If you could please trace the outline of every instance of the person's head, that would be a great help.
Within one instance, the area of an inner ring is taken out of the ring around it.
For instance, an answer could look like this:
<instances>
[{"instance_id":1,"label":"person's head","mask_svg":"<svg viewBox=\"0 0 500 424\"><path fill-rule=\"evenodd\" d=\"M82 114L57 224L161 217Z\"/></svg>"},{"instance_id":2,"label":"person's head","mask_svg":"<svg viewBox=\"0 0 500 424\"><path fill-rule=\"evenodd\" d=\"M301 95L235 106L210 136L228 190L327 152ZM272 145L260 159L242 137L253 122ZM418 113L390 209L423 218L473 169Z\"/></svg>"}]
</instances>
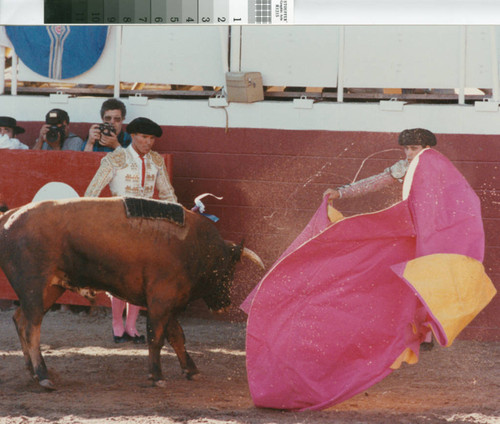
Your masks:
<instances>
[{"instance_id":1,"label":"person's head","mask_svg":"<svg viewBox=\"0 0 500 424\"><path fill-rule=\"evenodd\" d=\"M46 135L47 142L50 144L62 143L69 133L69 124L70 120L67 112L61 109L56 108L49 111L46 115L45 119L45 123L51 127Z\"/></svg>"},{"instance_id":2,"label":"person's head","mask_svg":"<svg viewBox=\"0 0 500 424\"><path fill-rule=\"evenodd\" d=\"M21 134L25 132L25 129L19 126L17 126L17 122L14 118L6 116L0 116L0 136L7 134L9 138L14 138L17 134Z\"/></svg>"},{"instance_id":3,"label":"person's head","mask_svg":"<svg viewBox=\"0 0 500 424\"><path fill-rule=\"evenodd\" d=\"M137 153L142 156L148 153L152 148L156 139L162 135L162 130L160 126L150 119L144 117L140 117L131 121L127 126L127 132L132 136L132 146Z\"/></svg>"},{"instance_id":4,"label":"person's head","mask_svg":"<svg viewBox=\"0 0 500 424\"><path fill-rule=\"evenodd\" d=\"M117 135L121 132L124 119L126 115L126 107L124 103L117 99L113 98L107 100L103 102L100 113L103 122L108 123L113 125Z\"/></svg>"},{"instance_id":5,"label":"person's head","mask_svg":"<svg viewBox=\"0 0 500 424\"><path fill-rule=\"evenodd\" d=\"M421 151L425 148L435 146L437 142L435 135L430 131L425 129L419 128L415 128L413 129L407 129L403 131L399 134L398 141L399 145L403 146L404 150L407 160L411 162L412 159Z\"/></svg>"}]
</instances>

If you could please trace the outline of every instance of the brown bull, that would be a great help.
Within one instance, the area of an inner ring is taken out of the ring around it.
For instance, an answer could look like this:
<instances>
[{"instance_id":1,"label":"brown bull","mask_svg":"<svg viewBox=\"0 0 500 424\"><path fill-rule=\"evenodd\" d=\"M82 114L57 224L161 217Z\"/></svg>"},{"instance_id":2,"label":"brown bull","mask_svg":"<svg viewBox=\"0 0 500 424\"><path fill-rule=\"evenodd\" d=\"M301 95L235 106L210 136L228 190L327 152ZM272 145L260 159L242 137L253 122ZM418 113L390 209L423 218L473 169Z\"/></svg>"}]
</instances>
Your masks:
<instances>
[{"instance_id":1,"label":"brown bull","mask_svg":"<svg viewBox=\"0 0 500 424\"><path fill-rule=\"evenodd\" d=\"M150 377L156 385L164 385L160 362L160 351L166 338L176 352L183 372L189 379L199 372L185 349L184 335L176 316L192 299L203 298L210 309L217 310L230 305L229 292L236 264L243 253L263 265L259 258L248 249L224 241L211 221L201 215L184 210L185 217L183 226L163 219L127 218L122 198L82 199L34 203L7 212L0 217L0 265L20 300L20 305L13 317L21 343L27 367L33 377L45 388L53 389L40 349L40 330L43 316L68 286L104 290L131 303L147 307L147 331Z\"/></svg>"}]
</instances>

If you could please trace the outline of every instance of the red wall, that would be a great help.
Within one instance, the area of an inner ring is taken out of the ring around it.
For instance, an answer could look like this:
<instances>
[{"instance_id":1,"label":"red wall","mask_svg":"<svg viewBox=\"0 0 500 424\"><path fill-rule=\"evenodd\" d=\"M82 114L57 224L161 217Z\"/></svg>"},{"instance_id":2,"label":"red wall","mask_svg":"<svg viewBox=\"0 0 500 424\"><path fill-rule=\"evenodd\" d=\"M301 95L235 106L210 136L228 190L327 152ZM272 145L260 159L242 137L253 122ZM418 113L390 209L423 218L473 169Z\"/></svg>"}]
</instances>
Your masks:
<instances>
[{"instance_id":1,"label":"red wall","mask_svg":"<svg viewBox=\"0 0 500 424\"><path fill-rule=\"evenodd\" d=\"M388 149L397 150L379 154L366 161L358 178L362 178L381 171L404 156L397 146L397 133L381 133L232 129L226 134L223 129L207 128L167 127L166 139L158 144L157 148L173 154L174 185L182 202L189 207L195 195L208 191L225 198L221 201L210 200L208 211L222 218L218 225L226 238L238 241L244 238L247 246L257 252L269 266L298 234L316 210L325 189L352 181L362 162L369 154ZM440 134L437 149L450 158L471 184L481 198L486 236L486 252L485 267L491 279L500 289L500 210L498 206L500 183L500 151L497 146L500 136L454 135ZM396 182L391 189L359 199L338 201L337 206L346 215L376 210L386 207L400 198L401 185ZM500 295L463 332L463 337L486 338L500 340ZM234 300L237 305L263 275L251 265L244 263L239 276L240 285L235 289ZM241 313L234 312L233 317L244 317Z\"/></svg>"},{"instance_id":2,"label":"red wall","mask_svg":"<svg viewBox=\"0 0 500 424\"><path fill-rule=\"evenodd\" d=\"M164 127L164 135L157 143L155 150L173 155L173 184L180 201L188 208L192 207L194 196L206 192L225 197L222 201L207 198L207 211L221 218L217 225L225 238L237 241L244 239L246 246L258 253L269 267L301 230L315 211L326 188L351 182L366 156L388 149L396 150L378 154L366 161L357 179L379 172L404 156L397 146L397 134L389 133L266 130L262 129L229 129L228 134L221 128L191 127ZM486 251L485 266L488 274L499 289L500 283L500 211L499 205L500 179L499 167L500 163L499 136L461 135L439 134L437 149L449 157L464 175L481 198L486 236ZM346 215L377 210L388 206L399 199L401 186L396 182L393 187L362 199L337 201L337 207ZM465 330L462 337L500 340L500 295ZM245 319L244 314L236 308L263 274L255 265L245 260L238 270L233 296L234 306L226 318ZM28 131L23 141L29 143L42 124L21 123ZM72 124L72 130L84 137L88 124ZM204 306L197 304L191 308L193 313L206 314ZM25 172L40 174L54 171L46 169L31 170ZM83 184L86 188L89 176L82 176ZM79 165L75 163L75 173ZM2 171L2 179L7 177Z\"/></svg>"},{"instance_id":3,"label":"red wall","mask_svg":"<svg viewBox=\"0 0 500 424\"><path fill-rule=\"evenodd\" d=\"M106 153L57 151L42 151L2 150L0 154L0 195L10 209L29 203L33 198L39 189L49 182L63 182L68 184L76 190L79 195L83 196L88 185L96 172L101 159ZM0 299L16 299L15 293L0 269ZM86 299L74 293L68 291L59 299L60 303L78 304L89 305ZM96 304L110 306L108 296L99 293ZM173 169L171 155L163 155L169 170ZM110 192L107 187L101 195L110 197Z\"/></svg>"}]
</instances>

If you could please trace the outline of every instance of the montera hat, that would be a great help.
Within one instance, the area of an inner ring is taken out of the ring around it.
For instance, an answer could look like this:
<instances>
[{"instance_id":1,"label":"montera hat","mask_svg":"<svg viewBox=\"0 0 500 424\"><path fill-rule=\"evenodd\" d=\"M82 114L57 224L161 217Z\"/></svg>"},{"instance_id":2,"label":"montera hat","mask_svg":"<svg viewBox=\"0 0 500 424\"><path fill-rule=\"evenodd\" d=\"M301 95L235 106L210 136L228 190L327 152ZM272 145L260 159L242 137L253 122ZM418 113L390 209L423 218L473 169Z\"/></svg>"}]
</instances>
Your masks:
<instances>
[{"instance_id":1,"label":"montera hat","mask_svg":"<svg viewBox=\"0 0 500 424\"><path fill-rule=\"evenodd\" d=\"M404 146L411 145L432 146L436 146L437 142L435 135L430 131L425 129L419 128L415 128L413 129L407 129L403 131L399 134L398 140L398 144Z\"/></svg>"},{"instance_id":2,"label":"montera hat","mask_svg":"<svg viewBox=\"0 0 500 424\"><path fill-rule=\"evenodd\" d=\"M14 132L14 134L21 134L25 132L25 129L19 126L17 126L17 122L14 118L6 116L0 116L0 127L5 127L12 128Z\"/></svg>"},{"instance_id":3,"label":"montera hat","mask_svg":"<svg viewBox=\"0 0 500 424\"><path fill-rule=\"evenodd\" d=\"M161 127L153 121L147 118L143 117L139 117L131 121L127 126L126 131L130 134L139 133L141 134L152 135L156 137L160 137L163 133Z\"/></svg>"}]
</instances>

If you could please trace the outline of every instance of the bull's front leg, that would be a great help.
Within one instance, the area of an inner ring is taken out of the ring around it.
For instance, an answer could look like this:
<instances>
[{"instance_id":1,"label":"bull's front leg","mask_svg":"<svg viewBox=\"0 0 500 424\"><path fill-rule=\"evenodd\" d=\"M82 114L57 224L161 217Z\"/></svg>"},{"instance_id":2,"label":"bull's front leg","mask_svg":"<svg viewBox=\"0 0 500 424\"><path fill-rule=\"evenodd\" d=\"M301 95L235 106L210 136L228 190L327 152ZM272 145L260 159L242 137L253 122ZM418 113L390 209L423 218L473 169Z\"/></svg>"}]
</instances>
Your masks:
<instances>
[{"instance_id":1,"label":"bull's front leg","mask_svg":"<svg viewBox=\"0 0 500 424\"><path fill-rule=\"evenodd\" d=\"M171 317L166 326L166 336L169 343L173 348L178 358L183 373L189 381L193 379L200 373L194 362L185 349L185 338L184 333L179 323L175 317Z\"/></svg>"}]
</instances>

